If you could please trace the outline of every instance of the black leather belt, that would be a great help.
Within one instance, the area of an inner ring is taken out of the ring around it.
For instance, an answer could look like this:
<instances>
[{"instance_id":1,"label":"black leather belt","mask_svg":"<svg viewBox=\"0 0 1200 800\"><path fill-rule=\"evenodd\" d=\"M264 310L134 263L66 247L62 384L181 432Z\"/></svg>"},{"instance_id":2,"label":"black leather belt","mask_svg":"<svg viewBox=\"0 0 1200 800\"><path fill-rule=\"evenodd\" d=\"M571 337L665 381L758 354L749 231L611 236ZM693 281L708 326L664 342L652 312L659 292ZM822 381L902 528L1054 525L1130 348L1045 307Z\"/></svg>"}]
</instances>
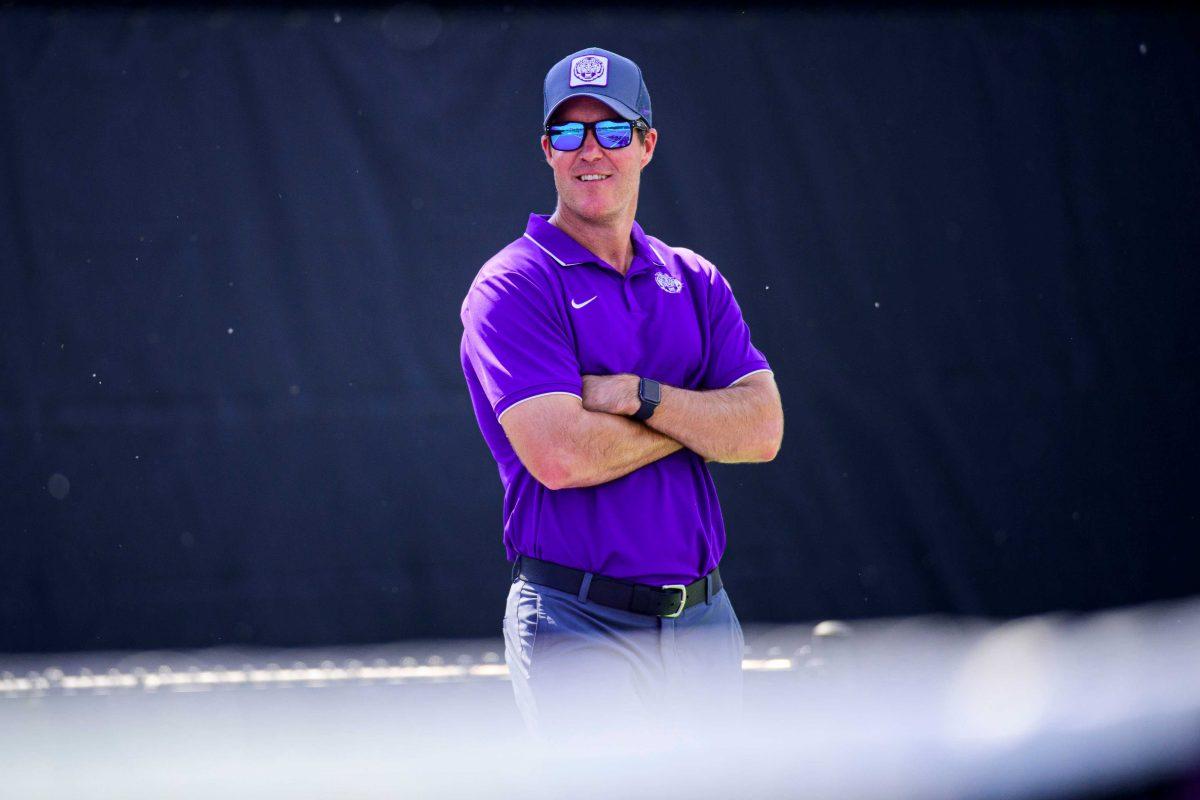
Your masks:
<instances>
[{"instance_id":1,"label":"black leather belt","mask_svg":"<svg viewBox=\"0 0 1200 800\"><path fill-rule=\"evenodd\" d=\"M612 608L668 618L678 617L686 608L706 601L709 596L714 596L723 588L718 568L711 571L711 591L708 586L708 575L688 584L670 584L659 587L617 580L592 573L586 596L587 600ZM570 567L519 555L513 566L513 580L522 579L579 596L588 572Z\"/></svg>"}]
</instances>

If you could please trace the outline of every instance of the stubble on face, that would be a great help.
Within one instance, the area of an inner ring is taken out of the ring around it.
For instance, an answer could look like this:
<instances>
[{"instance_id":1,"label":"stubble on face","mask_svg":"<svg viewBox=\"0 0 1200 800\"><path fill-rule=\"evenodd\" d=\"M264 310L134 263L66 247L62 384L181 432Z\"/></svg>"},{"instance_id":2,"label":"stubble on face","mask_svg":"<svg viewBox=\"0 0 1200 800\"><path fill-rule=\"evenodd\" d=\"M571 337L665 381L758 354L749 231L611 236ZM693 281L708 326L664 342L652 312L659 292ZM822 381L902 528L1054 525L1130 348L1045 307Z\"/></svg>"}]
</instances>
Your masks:
<instances>
[{"instance_id":1,"label":"stubble on face","mask_svg":"<svg viewBox=\"0 0 1200 800\"><path fill-rule=\"evenodd\" d=\"M632 218L637 202L641 174L648 146L635 131L630 145L616 150L603 149L595 140L594 131L587 131L584 143L578 150L565 152L553 150L543 136L543 148L553 172L559 200L558 215L570 214L582 223L591 226L603 226L623 222L625 217ZM589 122L618 118L618 114L602 102L590 97L575 97L567 101L555 113L552 122L557 123L566 121ZM586 176L604 176L598 180L582 180Z\"/></svg>"}]
</instances>

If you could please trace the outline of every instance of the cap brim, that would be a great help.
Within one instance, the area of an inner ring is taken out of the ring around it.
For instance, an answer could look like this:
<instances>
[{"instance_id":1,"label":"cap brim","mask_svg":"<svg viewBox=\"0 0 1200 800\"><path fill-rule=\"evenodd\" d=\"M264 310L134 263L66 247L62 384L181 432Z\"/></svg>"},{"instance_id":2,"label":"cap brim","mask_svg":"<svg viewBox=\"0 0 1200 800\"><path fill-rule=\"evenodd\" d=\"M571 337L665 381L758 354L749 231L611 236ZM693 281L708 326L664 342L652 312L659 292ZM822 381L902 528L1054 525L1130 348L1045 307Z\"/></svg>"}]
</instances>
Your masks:
<instances>
[{"instance_id":1,"label":"cap brim","mask_svg":"<svg viewBox=\"0 0 1200 800\"><path fill-rule=\"evenodd\" d=\"M567 95L552 107L542 123L547 124L559 107L568 100L575 97L590 97L602 102L625 119L632 121L640 119L643 117L627 105L620 101L608 96L590 92L579 91Z\"/></svg>"}]
</instances>

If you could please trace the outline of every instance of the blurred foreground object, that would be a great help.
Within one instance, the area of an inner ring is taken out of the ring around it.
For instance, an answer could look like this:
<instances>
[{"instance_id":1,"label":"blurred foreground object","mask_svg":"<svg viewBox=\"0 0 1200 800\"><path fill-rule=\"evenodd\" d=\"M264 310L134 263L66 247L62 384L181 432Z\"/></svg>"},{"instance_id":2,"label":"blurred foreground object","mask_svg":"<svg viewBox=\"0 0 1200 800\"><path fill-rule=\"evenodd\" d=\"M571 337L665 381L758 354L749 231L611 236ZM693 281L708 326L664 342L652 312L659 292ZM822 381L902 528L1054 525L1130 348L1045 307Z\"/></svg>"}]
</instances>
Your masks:
<instances>
[{"instance_id":1,"label":"blurred foreground object","mask_svg":"<svg viewBox=\"0 0 1200 800\"><path fill-rule=\"evenodd\" d=\"M726 797L951 798L1067 797L1114 791L1185 772L1200 759L1200 599L1083 616L1050 615L997 624L977 620L913 619L747 629L745 722L741 730L700 730L664 740L630 729L614 740L595 739L578 751L563 746L537 760L517 716L497 642L412 643L336 651L91 654L58 658L7 656L0 664L0 766L6 796L27 798L402 797L416 798L544 797L651 797L691 791Z\"/></svg>"}]
</instances>

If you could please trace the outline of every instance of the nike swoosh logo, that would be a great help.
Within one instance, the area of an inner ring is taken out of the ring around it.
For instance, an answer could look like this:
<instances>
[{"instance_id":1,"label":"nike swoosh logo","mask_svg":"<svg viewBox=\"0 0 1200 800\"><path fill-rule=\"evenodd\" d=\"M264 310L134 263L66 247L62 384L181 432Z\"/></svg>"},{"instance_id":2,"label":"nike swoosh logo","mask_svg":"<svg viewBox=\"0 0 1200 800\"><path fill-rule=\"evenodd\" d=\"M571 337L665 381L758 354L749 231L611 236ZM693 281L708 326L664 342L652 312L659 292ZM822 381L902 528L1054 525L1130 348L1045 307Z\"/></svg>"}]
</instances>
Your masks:
<instances>
[{"instance_id":1,"label":"nike swoosh logo","mask_svg":"<svg viewBox=\"0 0 1200 800\"><path fill-rule=\"evenodd\" d=\"M576 309L580 309L586 306L590 303L594 301L599 296L594 296L581 303L577 303L573 298L571 302L572 307Z\"/></svg>"}]
</instances>

